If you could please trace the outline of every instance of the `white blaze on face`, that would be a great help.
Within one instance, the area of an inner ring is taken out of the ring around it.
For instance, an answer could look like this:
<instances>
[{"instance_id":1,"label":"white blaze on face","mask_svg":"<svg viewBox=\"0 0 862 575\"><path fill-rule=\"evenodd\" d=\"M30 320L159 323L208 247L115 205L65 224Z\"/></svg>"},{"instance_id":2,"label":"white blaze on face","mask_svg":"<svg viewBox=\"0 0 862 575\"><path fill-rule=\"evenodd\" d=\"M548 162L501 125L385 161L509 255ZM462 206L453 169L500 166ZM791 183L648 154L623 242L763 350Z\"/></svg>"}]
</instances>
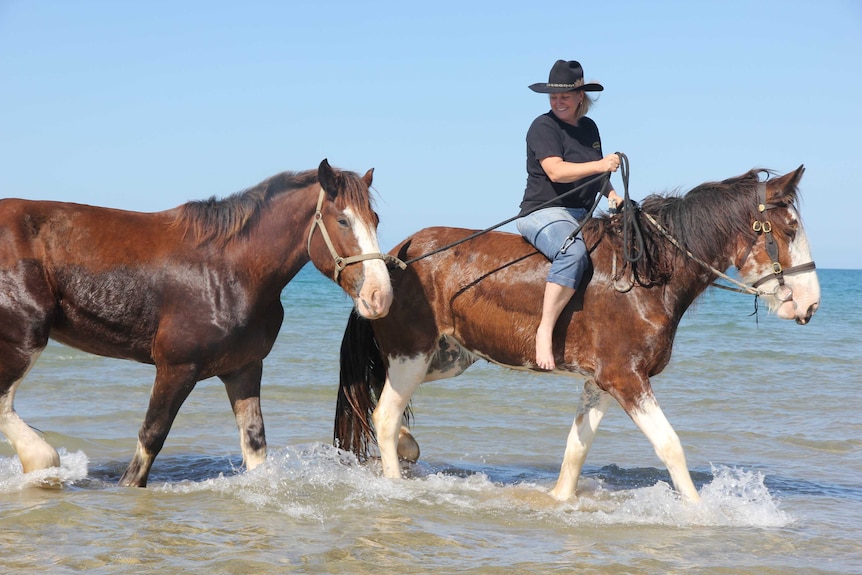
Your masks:
<instances>
[{"instance_id":1,"label":"white blaze on face","mask_svg":"<svg viewBox=\"0 0 862 575\"><path fill-rule=\"evenodd\" d=\"M385 316L389 310L393 296L389 273L385 262L381 259L368 259L356 265L363 265L363 281L355 302L357 311L364 317L374 319ZM364 221L356 216L351 209L347 208L344 213L350 223L353 232L362 254L380 253L379 245L376 232L369 222Z\"/></svg>"},{"instance_id":2,"label":"white blaze on face","mask_svg":"<svg viewBox=\"0 0 862 575\"><path fill-rule=\"evenodd\" d=\"M791 301L779 303L776 312L778 316L784 319L802 319L806 321L810 318L810 314L819 306L820 298L820 286L815 270L800 273L784 274L785 283L791 288L793 297ZM807 236L797 212L793 208L788 208L791 215L798 223L797 233L788 248L792 267L797 266L813 261Z\"/></svg>"}]
</instances>

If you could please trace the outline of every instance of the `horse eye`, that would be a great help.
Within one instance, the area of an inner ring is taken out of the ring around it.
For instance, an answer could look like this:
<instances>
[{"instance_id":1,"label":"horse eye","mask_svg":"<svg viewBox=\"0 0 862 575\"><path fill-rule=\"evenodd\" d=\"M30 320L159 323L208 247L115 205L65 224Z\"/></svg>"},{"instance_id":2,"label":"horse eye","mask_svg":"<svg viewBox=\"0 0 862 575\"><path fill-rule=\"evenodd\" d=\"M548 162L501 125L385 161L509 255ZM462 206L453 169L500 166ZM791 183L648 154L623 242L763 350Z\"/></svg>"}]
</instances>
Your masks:
<instances>
[{"instance_id":1,"label":"horse eye","mask_svg":"<svg viewBox=\"0 0 862 575\"><path fill-rule=\"evenodd\" d=\"M349 228L350 226L348 219L344 217L340 217L337 221L338 225L345 228Z\"/></svg>"}]
</instances>

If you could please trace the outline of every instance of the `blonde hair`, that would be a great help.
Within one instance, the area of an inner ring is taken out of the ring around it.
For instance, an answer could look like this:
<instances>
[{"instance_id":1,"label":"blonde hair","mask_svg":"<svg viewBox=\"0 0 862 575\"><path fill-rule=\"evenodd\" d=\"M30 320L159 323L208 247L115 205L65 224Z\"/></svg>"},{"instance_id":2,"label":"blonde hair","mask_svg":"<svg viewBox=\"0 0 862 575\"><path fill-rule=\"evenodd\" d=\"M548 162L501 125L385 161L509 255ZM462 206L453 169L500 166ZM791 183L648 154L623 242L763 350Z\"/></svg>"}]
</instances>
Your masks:
<instances>
[{"instance_id":1,"label":"blonde hair","mask_svg":"<svg viewBox=\"0 0 862 575\"><path fill-rule=\"evenodd\" d=\"M587 92L583 92L584 96L578 107L576 113L576 117L579 118L584 116L588 113L592 106L594 102L592 98Z\"/></svg>"}]
</instances>

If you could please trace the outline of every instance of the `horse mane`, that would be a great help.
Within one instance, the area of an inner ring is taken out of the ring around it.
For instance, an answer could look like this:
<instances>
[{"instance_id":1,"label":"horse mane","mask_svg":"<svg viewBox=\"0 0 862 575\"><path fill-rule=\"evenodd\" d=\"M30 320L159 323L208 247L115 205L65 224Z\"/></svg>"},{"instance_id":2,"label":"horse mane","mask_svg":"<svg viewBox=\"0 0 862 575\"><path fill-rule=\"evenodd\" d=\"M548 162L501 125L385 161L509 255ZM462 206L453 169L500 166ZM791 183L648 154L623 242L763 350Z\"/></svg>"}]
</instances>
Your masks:
<instances>
[{"instance_id":1,"label":"horse mane","mask_svg":"<svg viewBox=\"0 0 862 575\"><path fill-rule=\"evenodd\" d=\"M306 187L317 182L317 173L315 169L302 172L283 172L270 177L256 185L222 199L212 196L205 200L194 200L181 205L171 227L182 228L185 234L191 232L196 242L200 245L212 242L226 243L248 229L276 194Z\"/></svg>"},{"instance_id":2,"label":"horse mane","mask_svg":"<svg viewBox=\"0 0 862 575\"><path fill-rule=\"evenodd\" d=\"M762 175L770 176L773 172L763 169L752 169L744 174L717 182L709 182L699 185L682 195L678 192L648 195L640 204L637 218L644 242L643 258L633 264L621 258L617 274L621 278L630 267L637 283L646 287L665 284L673 275L675 266L682 252L667 239L643 214L649 214L671 233L677 242L696 257L714 265L720 246L725 246L731 237L746 236L755 237L750 225L750 217L755 207L757 185L763 182ZM622 219L605 216L599 219L602 240L617 246L622 246ZM796 191L792 190L784 198L789 204L796 201Z\"/></svg>"},{"instance_id":3,"label":"horse mane","mask_svg":"<svg viewBox=\"0 0 862 575\"><path fill-rule=\"evenodd\" d=\"M182 228L184 234L191 233L199 245L215 242L225 244L249 230L276 196L310 186L319 182L317 169L300 172L287 171L272 176L252 187L235 193L221 200L213 196L208 199L191 201L180 206L171 227ZM336 174L340 183L336 204L342 209L347 205L355 206L361 217L376 221L367 188L356 173L338 170Z\"/></svg>"}]
</instances>

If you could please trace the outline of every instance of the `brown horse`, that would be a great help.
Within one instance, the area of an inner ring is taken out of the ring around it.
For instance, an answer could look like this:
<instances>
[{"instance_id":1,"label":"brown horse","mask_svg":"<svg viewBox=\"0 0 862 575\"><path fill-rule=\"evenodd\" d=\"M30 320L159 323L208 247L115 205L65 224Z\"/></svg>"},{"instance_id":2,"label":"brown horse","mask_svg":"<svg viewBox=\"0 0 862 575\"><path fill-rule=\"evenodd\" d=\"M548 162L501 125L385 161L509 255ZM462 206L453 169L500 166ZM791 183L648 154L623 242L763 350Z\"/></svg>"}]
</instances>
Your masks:
<instances>
[{"instance_id":1,"label":"brown horse","mask_svg":"<svg viewBox=\"0 0 862 575\"><path fill-rule=\"evenodd\" d=\"M244 462L249 470L263 463L267 453L260 401L262 363L274 344L284 316L280 298L283 288L309 260L353 297L357 311L369 319L386 316L393 297L384 255L379 253L376 229L378 221L369 197L373 169L363 175L333 169L325 159L316 170L280 173L247 190L223 199L192 202L159 213L138 213L69 203L0 199L0 430L9 440L27 472L59 466L58 453L14 412L13 399L17 388L51 338L90 353L155 365L156 377L134 457L120 480L120 484L145 487L153 461L163 446L178 410L197 382L216 375L223 381L236 419Z\"/></svg>"},{"instance_id":2,"label":"brown horse","mask_svg":"<svg viewBox=\"0 0 862 575\"><path fill-rule=\"evenodd\" d=\"M627 208L640 224L643 258L624 258L623 237L634 238L637 234L622 234L623 214L590 219L582 229L594 268L557 323L553 339L557 372L583 376L587 380L568 440L559 478L551 494L562 501L574 494L580 471L600 422L613 399L617 401L647 437L670 472L675 488L690 501L698 501L679 439L659 407L649 381L669 363L676 329L685 311L721 272L735 264L749 292L761 295L778 316L806 324L819 305L819 285L796 204L797 190L803 167L786 175L761 182L762 169L720 182L703 184L681 197L649 196L638 209ZM541 311L542 291L550 263L518 235L491 232L439 252L433 252L471 235L470 230L437 227L421 230L391 251L403 260L413 259L405 271L394 271L392 278L396 299L387 317L368 321L351 314L342 343L340 385L335 424L335 443L365 459L375 431L385 477L400 477L399 455L409 460L418 457L418 446L403 423L410 398L422 382L457 376L480 358L514 369L536 371L534 338Z\"/></svg>"}]
</instances>

